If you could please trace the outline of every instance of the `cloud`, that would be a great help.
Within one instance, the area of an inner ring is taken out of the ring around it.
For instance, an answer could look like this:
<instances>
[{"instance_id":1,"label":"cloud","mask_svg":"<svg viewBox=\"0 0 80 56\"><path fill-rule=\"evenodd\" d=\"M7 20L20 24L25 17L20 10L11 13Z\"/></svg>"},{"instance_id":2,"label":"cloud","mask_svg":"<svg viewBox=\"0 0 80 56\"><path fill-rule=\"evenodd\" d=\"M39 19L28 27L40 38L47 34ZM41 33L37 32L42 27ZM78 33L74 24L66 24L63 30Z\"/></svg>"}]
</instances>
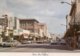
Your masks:
<instances>
[{"instance_id":1,"label":"cloud","mask_svg":"<svg viewBox=\"0 0 80 56\"><path fill-rule=\"evenodd\" d=\"M2 16L4 14L8 14L9 16L13 16L13 15L12 11L10 11L7 5L6 0L0 0L0 16Z\"/></svg>"},{"instance_id":2,"label":"cloud","mask_svg":"<svg viewBox=\"0 0 80 56\"><path fill-rule=\"evenodd\" d=\"M21 14L17 14L19 15L16 15L16 17L21 18L26 18L26 16Z\"/></svg>"},{"instance_id":3,"label":"cloud","mask_svg":"<svg viewBox=\"0 0 80 56\"><path fill-rule=\"evenodd\" d=\"M15 2L23 4L32 5L34 4L34 0L18 0Z\"/></svg>"},{"instance_id":4,"label":"cloud","mask_svg":"<svg viewBox=\"0 0 80 56\"><path fill-rule=\"evenodd\" d=\"M2 3L2 5L5 5L2 7L5 7L9 14L14 14L16 16L26 18L24 17L31 18L35 18L41 22L46 23L48 26L49 32L57 33L61 33L65 31L65 26L61 26L60 24L65 24L66 20L65 22L65 17L67 13L68 15L70 8L70 6L66 4L62 4L59 2L64 1L68 2L71 0L13 0L15 1L11 0L6 0L8 1L4 0ZM0 7L1 9L1 5Z\"/></svg>"},{"instance_id":5,"label":"cloud","mask_svg":"<svg viewBox=\"0 0 80 56\"><path fill-rule=\"evenodd\" d=\"M42 22L46 23L48 26L49 32L56 33L63 33L65 30L66 29L65 26L60 25L62 24L66 25L66 20L65 19L61 19L57 17L39 17L38 20L40 20Z\"/></svg>"},{"instance_id":6,"label":"cloud","mask_svg":"<svg viewBox=\"0 0 80 56\"><path fill-rule=\"evenodd\" d=\"M33 0L19 0L17 1L25 5L34 5L35 3L35 1Z\"/></svg>"}]
</instances>

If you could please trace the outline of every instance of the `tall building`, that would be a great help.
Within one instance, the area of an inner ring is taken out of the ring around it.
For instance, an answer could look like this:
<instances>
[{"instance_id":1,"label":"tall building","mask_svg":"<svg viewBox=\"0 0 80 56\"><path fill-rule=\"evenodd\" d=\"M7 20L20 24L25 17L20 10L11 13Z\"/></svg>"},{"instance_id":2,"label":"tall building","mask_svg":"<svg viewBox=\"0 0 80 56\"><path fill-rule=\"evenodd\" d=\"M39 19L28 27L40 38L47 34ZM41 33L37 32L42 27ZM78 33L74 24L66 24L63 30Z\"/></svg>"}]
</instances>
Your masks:
<instances>
[{"instance_id":1,"label":"tall building","mask_svg":"<svg viewBox=\"0 0 80 56\"><path fill-rule=\"evenodd\" d=\"M19 27L20 29L29 30L30 32L42 37L47 36L45 37L49 37L47 26L46 24L42 23L41 23L35 19L19 19Z\"/></svg>"},{"instance_id":2,"label":"tall building","mask_svg":"<svg viewBox=\"0 0 80 56\"><path fill-rule=\"evenodd\" d=\"M32 33L39 33L38 26L39 21L38 21L35 19L19 19L20 27L22 29L28 30Z\"/></svg>"},{"instance_id":3,"label":"tall building","mask_svg":"<svg viewBox=\"0 0 80 56\"><path fill-rule=\"evenodd\" d=\"M2 25L4 27L8 27L8 19L7 15L3 15L0 19L0 25Z\"/></svg>"},{"instance_id":4,"label":"tall building","mask_svg":"<svg viewBox=\"0 0 80 56\"><path fill-rule=\"evenodd\" d=\"M70 19L70 24L73 25L75 24L73 23L77 24L80 24L80 18L79 20L80 16L80 0L75 0L75 1L72 5L72 7L70 13L71 21Z\"/></svg>"},{"instance_id":5,"label":"tall building","mask_svg":"<svg viewBox=\"0 0 80 56\"><path fill-rule=\"evenodd\" d=\"M77 48L80 43L79 44L80 40L80 0L76 0L74 1L76 2L72 3L72 7L69 15L71 17L68 17L72 20L69 21L69 28L68 28L64 37L68 44L69 42L70 46L70 47L75 48Z\"/></svg>"},{"instance_id":6,"label":"tall building","mask_svg":"<svg viewBox=\"0 0 80 56\"><path fill-rule=\"evenodd\" d=\"M11 29L13 29L15 25L14 26L15 22L14 24L15 20L14 22L14 17L6 15L2 15L2 17L0 19L0 25L1 25L6 28Z\"/></svg>"},{"instance_id":7,"label":"tall building","mask_svg":"<svg viewBox=\"0 0 80 56\"><path fill-rule=\"evenodd\" d=\"M5 14L6 15L2 15L2 17L0 19L0 26L2 26L2 29L0 31L2 30L1 36L3 37L3 41L4 41L8 40L13 39L11 35L13 34L14 24L15 24L14 21L14 17L10 16L9 16Z\"/></svg>"}]
</instances>

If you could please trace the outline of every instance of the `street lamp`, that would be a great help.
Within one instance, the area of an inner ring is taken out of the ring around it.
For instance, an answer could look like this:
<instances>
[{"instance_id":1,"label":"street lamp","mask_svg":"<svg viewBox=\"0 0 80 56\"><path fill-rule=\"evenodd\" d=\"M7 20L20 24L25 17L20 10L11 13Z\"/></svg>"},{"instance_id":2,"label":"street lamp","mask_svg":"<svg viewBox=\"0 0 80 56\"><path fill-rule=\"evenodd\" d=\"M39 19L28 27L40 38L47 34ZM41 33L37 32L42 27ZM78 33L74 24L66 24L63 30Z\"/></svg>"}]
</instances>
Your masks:
<instances>
[{"instance_id":1,"label":"street lamp","mask_svg":"<svg viewBox=\"0 0 80 56\"><path fill-rule=\"evenodd\" d=\"M60 2L63 4L65 3L72 6L76 1L77 0L71 0L71 3L69 3L64 1Z\"/></svg>"},{"instance_id":2,"label":"street lamp","mask_svg":"<svg viewBox=\"0 0 80 56\"><path fill-rule=\"evenodd\" d=\"M74 4L72 2L70 5L70 3L62 1L61 4L64 4L65 3L71 6ZM66 15L66 29L67 31L67 27L68 19L68 15Z\"/></svg>"},{"instance_id":3,"label":"street lamp","mask_svg":"<svg viewBox=\"0 0 80 56\"><path fill-rule=\"evenodd\" d=\"M66 15L66 31L68 27L68 15Z\"/></svg>"},{"instance_id":4,"label":"street lamp","mask_svg":"<svg viewBox=\"0 0 80 56\"><path fill-rule=\"evenodd\" d=\"M72 6L73 5L67 2L62 1L61 3L64 4L65 3Z\"/></svg>"}]
</instances>

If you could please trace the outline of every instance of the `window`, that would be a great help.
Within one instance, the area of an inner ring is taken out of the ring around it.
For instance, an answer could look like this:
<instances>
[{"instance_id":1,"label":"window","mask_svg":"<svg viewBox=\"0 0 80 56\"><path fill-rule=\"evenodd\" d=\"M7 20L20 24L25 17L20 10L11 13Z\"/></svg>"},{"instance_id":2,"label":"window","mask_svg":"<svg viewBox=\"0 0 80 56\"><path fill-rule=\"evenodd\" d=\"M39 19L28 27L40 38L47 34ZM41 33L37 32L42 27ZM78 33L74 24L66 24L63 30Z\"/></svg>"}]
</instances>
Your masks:
<instances>
[{"instance_id":1,"label":"window","mask_svg":"<svg viewBox=\"0 0 80 56\"><path fill-rule=\"evenodd\" d=\"M34 24L30 22L27 23L28 26L32 26Z\"/></svg>"}]
</instances>

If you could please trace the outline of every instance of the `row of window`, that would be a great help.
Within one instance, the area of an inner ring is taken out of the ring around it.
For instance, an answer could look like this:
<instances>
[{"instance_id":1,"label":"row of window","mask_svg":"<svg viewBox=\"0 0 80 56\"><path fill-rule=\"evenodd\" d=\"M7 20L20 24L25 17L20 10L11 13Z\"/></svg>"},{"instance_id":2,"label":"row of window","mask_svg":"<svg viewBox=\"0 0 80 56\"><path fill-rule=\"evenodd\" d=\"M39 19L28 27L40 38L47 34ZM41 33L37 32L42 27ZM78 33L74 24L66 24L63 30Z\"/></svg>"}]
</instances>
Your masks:
<instances>
[{"instance_id":1,"label":"row of window","mask_svg":"<svg viewBox=\"0 0 80 56\"><path fill-rule=\"evenodd\" d=\"M28 26L32 26L34 24L29 24L25 23L27 24L23 23L20 25L23 27Z\"/></svg>"}]
</instances>

